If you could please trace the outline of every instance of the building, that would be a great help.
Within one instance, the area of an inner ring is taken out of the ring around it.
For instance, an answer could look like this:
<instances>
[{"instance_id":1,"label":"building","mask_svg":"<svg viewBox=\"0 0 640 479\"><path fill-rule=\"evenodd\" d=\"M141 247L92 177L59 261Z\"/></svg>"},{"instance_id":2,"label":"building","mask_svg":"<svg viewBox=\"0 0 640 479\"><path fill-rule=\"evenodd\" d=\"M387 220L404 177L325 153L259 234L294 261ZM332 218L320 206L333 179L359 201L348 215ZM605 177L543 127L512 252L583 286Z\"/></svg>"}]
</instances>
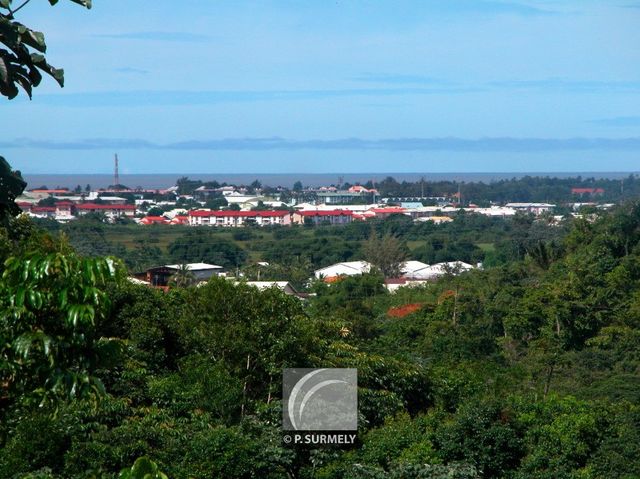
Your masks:
<instances>
[{"instance_id":1,"label":"building","mask_svg":"<svg viewBox=\"0 0 640 479\"><path fill-rule=\"evenodd\" d=\"M81 203L81 204L74 205L78 216L85 215L89 213L101 213L110 218L125 217L134 218L136 211L135 205L121 204L112 204Z\"/></svg>"},{"instance_id":2,"label":"building","mask_svg":"<svg viewBox=\"0 0 640 479\"><path fill-rule=\"evenodd\" d=\"M170 224L170 221L166 218L162 216L146 216L139 221L139 224L144 225L166 224Z\"/></svg>"},{"instance_id":3,"label":"building","mask_svg":"<svg viewBox=\"0 0 640 479\"><path fill-rule=\"evenodd\" d=\"M583 196L600 196L604 194L605 190L602 188L573 188L571 189L571 193L572 195Z\"/></svg>"},{"instance_id":4,"label":"building","mask_svg":"<svg viewBox=\"0 0 640 479\"><path fill-rule=\"evenodd\" d=\"M423 206L421 207L406 210L406 214L410 216L413 219L435 217L441 217L445 216L448 217L453 218L459 214L462 208L447 206L442 207L438 206Z\"/></svg>"},{"instance_id":5,"label":"building","mask_svg":"<svg viewBox=\"0 0 640 479\"><path fill-rule=\"evenodd\" d=\"M188 215L176 215L170 220L170 224L175 225L188 225L189 223L189 219Z\"/></svg>"},{"instance_id":6,"label":"building","mask_svg":"<svg viewBox=\"0 0 640 479\"><path fill-rule=\"evenodd\" d=\"M351 223L353 219L353 212L349 210L337 209L333 210L303 210L293 213L292 218L292 222L295 224L312 224L310 225L327 224L338 225Z\"/></svg>"},{"instance_id":7,"label":"building","mask_svg":"<svg viewBox=\"0 0 640 479\"><path fill-rule=\"evenodd\" d=\"M385 279L384 287L391 293L395 293L399 288L406 287L415 287L427 285L429 281L422 279L412 279L404 277L400 278L389 278Z\"/></svg>"},{"instance_id":8,"label":"building","mask_svg":"<svg viewBox=\"0 0 640 479\"><path fill-rule=\"evenodd\" d=\"M362 186L356 185L347 190L321 189L316 192L317 197L320 202L329 205L360 203L370 204L377 202L378 192L374 189L368 189Z\"/></svg>"},{"instance_id":9,"label":"building","mask_svg":"<svg viewBox=\"0 0 640 479\"><path fill-rule=\"evenodd\" d=\"M191 226L208 226L231 227L240 227L248 225L266 226L287 225L291 225L291 214L287 211L238 211L226 210L222 211L202 210L193 210L188 213L188 224Z\"/></svg>"},{"instance_id":10,"label":"building","mask_svg":"<svg viewBox=\"0 0 640 479\"><path fill-rule=\"evenodd\" d=\"M404 262L401 269L401 273L403 277L413 278L420 275L420 272L425 270L431 266L419 261L413 260L409 260Z\"/></svg>"},{"instance_id":11,"label":"building","mask_svg":"<svg viewBox=\"0 0 640 479\"><path fill-rule=\"evenodd\" d=\"M75 205L72 201L65 200L61 201L57 201L55 204L55 220L59 222L67 222L76 219L75 214Z\"/></svg>"},{"instance_id":12,"label":"building","mask_svg":"<svg viewBox=\"0 0 640 479\"><path fill-rule=\"evenodd\" d=\"M552 204L542 203L508 203L505 205L507 208L511 208L517 211L526 212L532 213L536 215L553 210L556 206Z\"/></svg>"},{"instance_id":13,"label":"building","mask_svg":"<svg viewBox=\"0 0 640 479\"><path fill-rule=\"evenodd\" d=\"M56 215L56 207L38 206L33 206L26 212L29 216L37 218L49 218L54 219Z\"/></svg>"},{"instance_id":14,"label":"building","mask_svg":"<svg viewBox=\"0 0 640 479\"><path fill-rule=\"evenodd\" d=\"M352 276L365 274L371 271L372 265L365 261L353 261L349 262L344 262L338 263L319 269L314 272L314 276L318 279L322 279L329 282L333 279L343 276Z\"/></svg>"},{"instance_id":15,"label":"building","mask_svg":"<svg viewBox=\"0 0 640 479\"><path fill-rule=\"evenodd\" d=\"M406 214L407 210L402 207L385 207L383 208L371 208L369 211L374 214L376 218L385 219L392 215L402 215Z\"/></svg>"},{"instance_id":16,"label":"building","mask_svg":"<svg viewBox=\"0 0 640 479\"><path fill-rule=\"evenodd\" d=\"M146 271L145 276L146 281L152 286L156 286L163 287L168 285L172 276L173 276L180 270L182 265L176 264L171 265L167 265L151 268ZM204 263L188 263L186 265L189 272L193 274L194 278L198 282L206 281L211 277L219 275L223 270L222 266L215 265Z\"/></svg>"},{"instance_id":17,"label":"building","mask_svg":"<svg viewBox=\"0 0 640 479\"><path fill-rule=\"evenodd\" d=\"M447 262L435 264L413 272L410 279L421 280L434 280L439 278L448 274L455 275L474 269L474 266L460 261L455 261L451 262Z\"/></svg>"},{"instance_id":18,"label":"building","mask_svg":"<svg viewBox=\"0 0 640 479\"><path fill-rule=\"evenodd\" d=\"M127 200L127 198L115 196L99 196L99 198L102 202L114 205L122 205L126 204Z\"/></svg>"},{"instance_id":19,"label":"building","mask_svg":"<svg viewBox=\"0 0 640 479\"><path fill-rule=\"evenodd\" d=\"M454 220L450 217L444 216L431 216L429 217L420 217L415 219L414 221L417 222L431 222L435 224L439 224L448 223L452 222Z\"/></svg>"}]
</instances>

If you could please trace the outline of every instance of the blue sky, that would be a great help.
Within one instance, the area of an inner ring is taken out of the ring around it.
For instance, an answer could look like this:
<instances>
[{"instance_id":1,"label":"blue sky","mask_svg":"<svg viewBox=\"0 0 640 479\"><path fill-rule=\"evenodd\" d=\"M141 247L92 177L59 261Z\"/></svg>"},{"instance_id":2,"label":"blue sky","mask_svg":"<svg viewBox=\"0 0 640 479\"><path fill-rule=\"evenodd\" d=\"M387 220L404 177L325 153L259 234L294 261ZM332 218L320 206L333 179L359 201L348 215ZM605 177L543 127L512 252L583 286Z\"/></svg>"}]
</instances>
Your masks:
<instances>
[{"instance_id":1,"label":"blue sky","mask_svg":"<svg viewBox=\"0 0 640 479\"><path fill-rule=\"evenodd\" d=\"M65 89L46 79L30 101L25 97L5 102L0 111L0 152L13 166L27 173L110 173L113 154L119 152L123 173L401 172L498 171L639 171L640 161L640 0L499 1L495 0L294 1L96 0L90 12L66 1L51 9L45 2L32 2L19 12L19 21L46 33L50 63L66 68Z\"/></svg>"}]
</instances>

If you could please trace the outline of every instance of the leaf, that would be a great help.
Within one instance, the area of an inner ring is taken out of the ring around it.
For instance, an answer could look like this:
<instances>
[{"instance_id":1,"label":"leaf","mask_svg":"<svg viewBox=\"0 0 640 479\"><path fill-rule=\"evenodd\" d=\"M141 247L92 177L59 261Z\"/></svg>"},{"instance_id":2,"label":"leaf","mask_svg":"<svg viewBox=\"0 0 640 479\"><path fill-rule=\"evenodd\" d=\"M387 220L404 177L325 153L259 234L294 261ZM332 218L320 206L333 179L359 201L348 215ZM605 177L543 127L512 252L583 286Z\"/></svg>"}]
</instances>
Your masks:
<instances>
[{"instance_id":1,"label":"leaf","mask_svg":"<svg viewBox=\"0 0 640 479\"><path fill-rule=\"evenodd\" d=\"M68 302L68 291L66 288L59 292L59 299L60 307L63 309L67 306Z\"/></svg>"},{"instance_id":2,"label":"leaf","mask_svg":"<svg viewBox=\"0 0 640 479\"><path fill-rule=\"evenodd\" d=\"M16 307L21 308L24 306L25 295L26 293L26 289L25 287L21 285L22 286L18 286L16 293L14 297L14 303Z\"/></svg>"},{"instance_id":3,"label":"leaf","mask_svg":"<svg viewBox=\"0 0 640 479\"><path fill-rule=\"evenodd\" d=\"M53 358L51 355L51 349L52 339L42 331L37 331L21 334L14 342L14 346L16 353L24 359L28 359L31 348L34 343L41 343L44 354L48 357L52 366Z\"/></svg>"},{"instance_id":4,"label":"leaf","mask_svg":"<svg viewBox=\"0 0 640 479\"><path fill-rule=\"evenodd\" d=\"M0 93L6 96L10 99L14 98L18 93L17 89L11 80L10 75L9 64L3 56L3 52L7 52L0 49Z\"/></svg>"}]
</instances>

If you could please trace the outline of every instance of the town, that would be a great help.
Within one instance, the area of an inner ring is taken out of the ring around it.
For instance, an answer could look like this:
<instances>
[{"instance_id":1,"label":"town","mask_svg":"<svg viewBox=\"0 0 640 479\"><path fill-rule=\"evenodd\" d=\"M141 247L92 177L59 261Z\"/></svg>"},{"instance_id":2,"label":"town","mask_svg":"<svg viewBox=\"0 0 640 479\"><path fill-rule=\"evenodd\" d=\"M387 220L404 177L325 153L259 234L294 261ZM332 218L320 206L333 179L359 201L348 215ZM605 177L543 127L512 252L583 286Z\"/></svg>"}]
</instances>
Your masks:
<instances>
[{"instance_id":1,"label":"town","mask_svg":"<svg viewBox=\"0 0 640 479\"><path fill-rule=\"evenodd\" d=\"M359 185L307 187L298 186L292 190L280 187L272 188L257 184L249 187L230 185L213 187L199 186L186 193L179 184L165 189L131 189L119 184L107 189L91 190L89 184L84 190L79 186L74 190L63 188L50 189L45 186L28 190L17 199L17 205L30 217L51 219L63 223L88 215L97 215L107 222L130 220L141 225L180 225L225 227L315 225L321 224L340 225L374 218L383 219L392 215L406 215L415 221L448 222L462 212L502 218L512 217L519 213L548 216L559 222L564 215L553 213L562 210L578 217L580 210L590 208L609 209L614 203L600 201L605 192L604 188L573 187L567 190L567 200L560 205L543 202L527 202L517 201L495 202L482 206L463 196L461 192L431 196L382 196L375 187Z\"/></svg>"}]
</instances>

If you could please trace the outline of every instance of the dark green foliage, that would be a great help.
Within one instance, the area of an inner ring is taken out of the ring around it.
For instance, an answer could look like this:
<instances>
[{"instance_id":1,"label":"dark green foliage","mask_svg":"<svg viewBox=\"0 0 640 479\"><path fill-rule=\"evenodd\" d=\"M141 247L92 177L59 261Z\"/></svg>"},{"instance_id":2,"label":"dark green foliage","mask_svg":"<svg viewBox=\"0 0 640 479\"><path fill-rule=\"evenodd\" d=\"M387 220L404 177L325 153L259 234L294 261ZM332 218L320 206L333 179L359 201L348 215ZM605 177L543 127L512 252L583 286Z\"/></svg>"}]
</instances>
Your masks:
<instances>
[{"instance_id":1,"label":"dark green foliage","mask_svg":"<svg viewBox=\"0 0 640 479\"><path fill-rule=\"evenodd\" d=\"M15 202L15 200L23 191L26 185L21 176L20 172L13 171L10 166L4 158L0 155L0 224L6 227L9 220L12 216L17 216L21 211ZM0 63L0 84L1 86L1 73L2 67ZM1 49L0 51L0 62L2 62ZM0 93L2 93L2 87L0 86ZM0 14L0 25L2 25L1 20ZM2 38L0 33L0 43Z\"/></svg>"},{"instance_id":2,"label":"dark green foliage","mask_svg":"<svg viewBox=\"0 0 640 479\"><path fill-rule=\"evenodd\" d=\"M464 460L473 463L485 478L497 478L504 477L510 471L516 469L524 453L524 443L521 432L514 423L513 413L496 403L485 403L475 404L471 403L463 406L456 415L453 421L441 427L434 436L433 440L441 458L446 463Z\"/></svg>"},{"instance_id":3,"label":"dark green foliage","mask_svg":"<svg viewBox=\"0 0 640 479\"><path fill-rule=\"evenodd\" d=\"M142 457L137 459L131 468L127 468L122 470L119 475L119 479L167 479L167 476L159 470L158 465L146 457Z\"/></svg>"},{"instance_id":4,"label":"dark green foliage","mask_svg":"<svg viewBox=\"0 0 640 479\"><path fill-rule=\"evenodd\" d=\"M14 20L14 11L15 7L12 0L1 0L0 5L0 44L8 49L0 49L0 94L10 99L18 95L18 85L31 97L33 87L37 87L42 79L42 73L46 73L56 80L61 87L64 83L64 72L48 64L44 55L47 48L43 34L33 30ZM91 0L70 0L73 2L91 8ZM59 0L48 0L51 5L57 4Z\"/></svg>"},{"instance_id":5,"label":"dark green foliage","mask_svg":"<svg viewBox=\"0 0 640 479\"><path fill-rule=\"evenodd\" d=\"M451 251L467 243L497 243L494 267L446 277L422 287L404 288L391 295L384 289L382 276L371 274L311 286L316 295L303 302L274 289L264 291L218 278L199 288L172 288L169 293L101 277L90 265L95 261L76 257L64 240L44 234L32 222L19 218L1 235L0 250L6 257L15 252L21 259L8 261L2 285L3 378L9 389L0 396L0 478L23 477L64 478L113 478L124 468L129 475L145 470L156 477L184 477L365 479L444 478L572 479L637 478L640 470L640 209L633 203L589 222L575 221L566 233L524 217L504 222L464 215L447 225L407 225L400 219L341 228L259 230L235 239L254 252L253 243L283 262L245 268L246 277L289 279L288 275L310 276L313 262L350 247L354 257L373 226L378 236L394 232L428 247L455 234L465 237L442 247ZM347 449L306 450L282 447L280 436L281 372L284 367L357 367L359 382L359 443ZM98 402L69 393L52 408L39 408L31 399L41 397L37 386L57 374L51 360L61 368L100 379L107 391ZM221 252L232 242L222 233L200 229L174 241L174 247ZM70 308L60 304L59 294L66 289L74 305L93 305L96 319L69 327ZM115 338L126 347L116 355L105 357L101 342ZM58 266L45 275L20 276L26 267L38 272L47 257ZM93 224L97 236L106 234L112 226ZM24 291L25 308L17 316L15 305ZM31 291L54 295L40 300Z\"/></svg>"},{"instance_id":6,"label":"dark green foliage","mask_svg":"<svg viewBox=\"0 0 640 479\"><path fill-rule=\"evenodd\" d=\"M49 254L32 253L17 257L11 257L5 263L5 269L0 282L0 361L0 379L12 400L37 401L42 405L63 398L83 397L104 392L101 381L91 374L100 367L109 367L120 351L120 341L101 337L96 326L108 318L109 300L103 290L106 284L116 279L118 263L111 259L81 259L72 254L53 253Z\"/></svg>"}]
</instances>

